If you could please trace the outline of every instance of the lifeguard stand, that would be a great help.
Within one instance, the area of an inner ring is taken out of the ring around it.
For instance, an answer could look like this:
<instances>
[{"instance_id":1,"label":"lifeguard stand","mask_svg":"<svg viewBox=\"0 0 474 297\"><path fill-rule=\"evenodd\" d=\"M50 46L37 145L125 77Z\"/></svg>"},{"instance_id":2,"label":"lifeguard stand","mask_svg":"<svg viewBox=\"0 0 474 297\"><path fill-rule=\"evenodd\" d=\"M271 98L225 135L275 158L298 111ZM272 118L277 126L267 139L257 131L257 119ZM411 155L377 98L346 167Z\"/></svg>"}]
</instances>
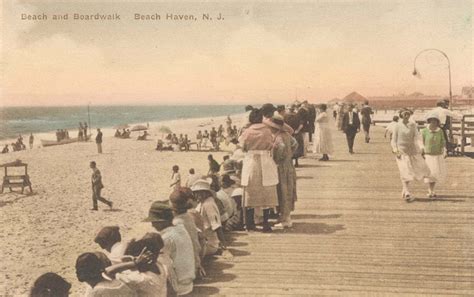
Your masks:
<instances>
[{"instance_id":1,"label":"lifeguard stand","mask_svg":"<svg viewBox=\"0 0 474 297\"><path fill-rule=\"evenodd\" d=\"M32 188L27 171L28 165L20 160L16 160L16 161L0 165L0 167L5 167L5 174L3 180L1 191L2 194L5 188L9 188L11 193L13 187L21 187L22 189L21 193L24 194L24 187L29 187L30 195L32 192ZM24 170L23 174L18 174L12 175L14 174L8 175L8 168L17 168L23 166Z\"/></svg>"}]
</instances>

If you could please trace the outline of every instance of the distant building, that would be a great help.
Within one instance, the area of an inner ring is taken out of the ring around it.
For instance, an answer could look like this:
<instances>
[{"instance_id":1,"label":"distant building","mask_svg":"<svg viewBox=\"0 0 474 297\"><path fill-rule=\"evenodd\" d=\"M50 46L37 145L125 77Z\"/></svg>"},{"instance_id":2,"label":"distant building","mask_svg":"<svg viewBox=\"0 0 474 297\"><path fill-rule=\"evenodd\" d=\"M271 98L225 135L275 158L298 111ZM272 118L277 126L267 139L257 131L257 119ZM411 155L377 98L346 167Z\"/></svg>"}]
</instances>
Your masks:
<instances>
[{"instance_id":1,"label":"distant building","mask_svg":"<svg viewBox=\"0 0 474 297\"><path fill-rule=\"evenodd\" d=\"M367 98L354 91L343 98L342 101L346 103L364 103L367 99Z\"/></svg>"}]
</instances>

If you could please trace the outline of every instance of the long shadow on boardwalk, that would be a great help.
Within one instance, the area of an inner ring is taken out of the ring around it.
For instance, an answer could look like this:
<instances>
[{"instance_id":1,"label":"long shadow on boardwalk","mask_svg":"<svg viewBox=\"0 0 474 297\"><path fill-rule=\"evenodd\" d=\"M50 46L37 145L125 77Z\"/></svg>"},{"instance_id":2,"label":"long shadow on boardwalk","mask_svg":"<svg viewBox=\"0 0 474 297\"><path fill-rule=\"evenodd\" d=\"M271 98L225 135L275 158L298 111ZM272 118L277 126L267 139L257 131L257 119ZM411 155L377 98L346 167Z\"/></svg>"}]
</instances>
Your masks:
<instances>
[{"instance_id":1,"label":"long shadow on boardwalk","mask_svg":"<svg viewBox=\"0 0 474 297\"><path fill-rule=\"evenodd\" d=\"M302 223L294 222L293 227L289 229L279 230L275 230L274 233L281 233L304 234L311 234L315 235L318 234L330 234L334 233L338 231L345 230L344 224L339 224L331 225L323 223L310 223L306 222Z\"/></svg>"},{"instance_id":2,"label":"long shadow on boardwalk","mask_svg":"<svg viewBox=\"0 0 474 297\"><path fill-rule=\"evenodd\" d=\"M322 215L304 214L296 214L291 216L291 217L293 220L306 219L334 219L339 218L343 215L341 214L334 214Z\"/></svg>"},{"instance_id":3,"label":"long shadow on boardwalk","mask_svg":"<svg viewBox=\"0 0 474 297\"><path fill-rule=\"evenodd\" d=\"M456 203L465 202L465 200L463 199L447 199L443 197L444 198L435 198L437 199L429 198L415 198L414 202L422 202L426 203L429 202L433 203L440 202L447 202Z\"/></svg>"}]
</instances>

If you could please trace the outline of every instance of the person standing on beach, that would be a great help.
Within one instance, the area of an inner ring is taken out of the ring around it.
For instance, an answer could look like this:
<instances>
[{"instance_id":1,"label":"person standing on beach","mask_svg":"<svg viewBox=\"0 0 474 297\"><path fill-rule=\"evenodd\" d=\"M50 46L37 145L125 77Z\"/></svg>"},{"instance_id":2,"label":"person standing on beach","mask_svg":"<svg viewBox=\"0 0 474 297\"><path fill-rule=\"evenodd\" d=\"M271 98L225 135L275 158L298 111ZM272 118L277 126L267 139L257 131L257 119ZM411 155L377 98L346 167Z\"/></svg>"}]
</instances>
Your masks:
<instances>
[{"instance_id":1,"label":"person standing on beach","mask_svg":"<svg viewBox=\"0 0 474 297\"><path fill-rule=\"evenodd\" d=\"M371 115L374 113L372 109L368 104L368 101L365 101L360 113L362 117L361 121L362 123L363 130L365 134L365 142L369 144L370 138L369 132L371 123Z\"/></svg>"},{"instance_id":2,"label":"person standing on beach","mask_svg":"<svg viewBox=\"0 0 474 297\"><path fill-rule=\"evenodd\" d=\"M92 182L92 192L93 206L92 210L98 210L98 201L102 202L106 204L111 208L112 208L113 204L114 203L102 197L101 196L101 191L104 187L102 181L101 174L99 170L96 166L96 162L91 160L90 164L90 168L91 168L93 172L91 180Z\"/></svg>"},{"instance_id":3,"label":"person standing on beach","mask_svg":"<svg viewBox=\"0 0 474 297\"><path fill-rule=\"evenodd\" d=\"M214 159L212 154L209 154L208 157L209 167L208 176L216 175L219 173L220 167L219 163Z\"/></svg>"},{"instance_id":4,"label":"person standing on beach","mask_svg":"<svg viewBox=\"0 0 474 297\"><path fill-rule=\"evenodd\" d=\"M217 151L219 150L219 144L217 139L218 135L218 133L214 126L212 128L210 134L210 141L212 145L214 150Z\"/></svg>"},{"instance_id":5,"label":"person standing on beach","mask_svg":"<svg viewBox=\"0 0 474 297\"><path fill-rule=\"evenodd\" d=\"M97 145L98 153L101 154L102 152L102 137L103 135L100 129L98 127L97 131L97 135L95 140Z\"/></svg>"},{"instance_id":6,"label":"person standing on beach","mask_svg":"<svg viewBox=\"0 0 474 297\"><path fill-rule=\"evenodd\" d=\"M203 143L201 147L206 147L207 149L207 144L209 140L209 132L206 130L205 129L203 136L202 135Z\"/></svg>"},{"instance_id":7,"label":"person standing on beach","mask_svg":"<svg viewBox=\"0 0 474 297\"><path fill-rule=\"evenodd\" d=\"M198 151L201 150L202 145L203 137L201 130L199 130L197 135L196 138L197 149Z\"/></svg>"},{"instance_id":8,"label":"person standing on beach","mask_svg":"<svg viewBox=\"0 0 474 297\"><path fill-rule=\"evenodd\" d=\"M170 185L170 187L173 187L175 191L181 187L181 177L179 171L179 167L178 165L174 165L172 168L173 173L171 178L172 182Z\"/></svg>"},{"instance_id":9,"label":"person standing on beach","mask_svg":"<svg viewBox=\"0 0 474 297\"><path fill-rule=\"evenodd\" d=\"M88 141L88 136L87 129L88 131L88 126L86 122L84 122L84 128L83 137L84 141Z\"/></svg>"},{"instance_id":10,"label":"person standing on beach","mask_svg":"<svg viewBox=\"0 0 474 297\"><path fill-rule=\"evenodd\" d=\"M29 137L29 145L30 149L33 149L34 137L32 133L31 133Z\"/></svg>"},{"instance_id":11,"label":"person standing on beach","mask_svg":"<svg viewBox=\"0 0 474 297\"><path fill-rule=\"evenodd\" d=\"M81 141L83 141L83 127L81 122L79 122L78 136L78 140Z\"/></svg>"},{"instance_id":12,"label":"person standing on beach","mask_svg":"<svg viewBox=\"0 0 474 297\"><path fill-rule=\"evenodd\" d=\"M360 131L360 121L358 115L358 114L355 110L355 108L353 104L349 105L349 111L344 114L342 122L342 129L343 131L346 135L347 142L350 154L354 154L353 147L356 134Z\"/></svg>"}]
</instances>

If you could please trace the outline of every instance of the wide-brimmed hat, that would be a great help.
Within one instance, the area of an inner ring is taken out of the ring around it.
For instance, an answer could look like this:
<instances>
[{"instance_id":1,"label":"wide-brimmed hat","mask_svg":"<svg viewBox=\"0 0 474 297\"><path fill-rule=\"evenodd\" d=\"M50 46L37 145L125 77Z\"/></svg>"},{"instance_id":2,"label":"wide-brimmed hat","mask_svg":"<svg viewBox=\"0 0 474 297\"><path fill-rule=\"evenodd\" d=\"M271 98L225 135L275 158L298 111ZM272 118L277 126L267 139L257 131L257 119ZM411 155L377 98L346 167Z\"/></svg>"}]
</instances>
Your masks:
<instances>
[{"instance_id":1,"label":"wide-brimmed hat","mask_svg":"<svg viewBox=\"0 0 474 297\"><path fill-rule=\"evenodd\" d=\"M275 112L277 108L272 104L271 103L267 103L263 105L262 104L261 111L263 115L269 115L273 114L274 110Z\"/></svg>"},{"instance_id":2,"label":"wide-brimmed hat","mask_svg":"<svg viewBox=\"0 0 474 297\"><path fill-rule=\"evenodd\" d=\"M233 192L231 193L231 197L243 196L243 189L241 188L235 188Z\"/></svg>"},{"instance_id":3,"label":"wide-brimmed hat","mask_svg":"<svg viewBox=\"0 0 474 297\"><path fill-rule=\"evenodd\" d=\"M157 201L153 202L149 210L149 212L148 217L143 220L145 222L153 222L166 221L170 221L174 218L173 217L172 209L167 201Z\"/></svg>"},{"instance_id":4,"label":"wide-brimmed hat","mask_svg":"<svg viewBox=\"0 0 474 297\"><path fill-rule=\"evenodd\" d=\"M427 122L431 119L435 119L439 121L440 121L439 115L436 113L428 113L425 117L425 118Z\"/></svg>"},{"instance_id":5,"label":"wide-brimmed hat","mask_svg":"<svg viewBox=\"0 0 474 297\"><path fill-rule=\"evenodd\" d=\"M207 191L211 192L210 186L212 182L212 180L210 179L200 179L196 181L195 181L191 187L191 189L193 192L200 191Z\"/></svg>"},{"instance_id":6,"label":"wide-brimmed hat","mask_svg":"<svg viewBox=\"0 0 474 297\"><path fill-rule=\"evenodd\" d=\"M274 128L280 130L282 129L284 123L285 123L282 116L277 112L274 112L272 117L270 118L272 119L264 119L262 122L266 125L272 128Z\"/></svg>"}]
</instances>

